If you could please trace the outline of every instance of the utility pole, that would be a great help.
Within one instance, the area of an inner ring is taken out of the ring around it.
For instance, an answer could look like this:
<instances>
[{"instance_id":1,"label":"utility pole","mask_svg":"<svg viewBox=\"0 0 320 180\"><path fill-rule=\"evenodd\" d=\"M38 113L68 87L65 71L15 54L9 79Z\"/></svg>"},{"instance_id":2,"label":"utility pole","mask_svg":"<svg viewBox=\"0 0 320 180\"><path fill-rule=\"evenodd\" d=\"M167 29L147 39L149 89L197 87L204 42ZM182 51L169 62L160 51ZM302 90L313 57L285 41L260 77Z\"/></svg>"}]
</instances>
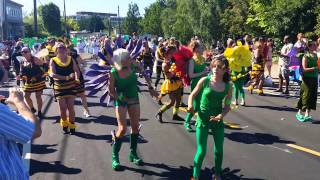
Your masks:
<instances>
[{"instance_id":1,"label":"utility pole","mask_svg":"<svg viewBox=\"0 0 320 180\"><path fill-rule=\"evenodd\" d=\"M68 37L68 32L66 18L66 13L65 0L64 1L64 16L65 30L65 36Z\"/></svg>"},{"instance_id":2,"label":"utility pole","mask_svg":"<svg viewBox=\"0 0 320 180\"><path fill-rule=\"evenodd\" d=\"M118 4L118 24L119 30L119 34L121 34L120 20L119 6Z\"/></svg>"},{"instance_id":3,"label":"utility pole","mask_svg":"<svg viewBox=\"0 0 320 180\"><path fill-rule=\"evenodd\" d=\"M37 15L37 7L36 0L34 0L34 31L36 38L38 34L38 30Z\"/></svg>"}]
</instances>

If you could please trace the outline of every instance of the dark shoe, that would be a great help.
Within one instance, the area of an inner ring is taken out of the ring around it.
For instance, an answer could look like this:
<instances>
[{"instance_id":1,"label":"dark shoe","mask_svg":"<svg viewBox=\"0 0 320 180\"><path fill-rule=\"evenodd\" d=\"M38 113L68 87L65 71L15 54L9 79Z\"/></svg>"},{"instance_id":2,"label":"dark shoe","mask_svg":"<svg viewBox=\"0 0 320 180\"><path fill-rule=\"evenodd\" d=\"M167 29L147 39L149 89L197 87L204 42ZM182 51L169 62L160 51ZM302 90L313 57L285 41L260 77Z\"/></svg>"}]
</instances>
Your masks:
<instances>
[{"instance_id":1,"label":"dark shoe","mask_svg":"<svg viewBox=\"0 0 320 180\"><path fill-rule=\"evenodd\" d=\"M41 119L43 118L42 113L41 111L38 111L38 118Z\"/></svg>"},{"instance_id":2,"label":"dark shoe","mask_svg":"<svg viewBox=\"0 0 320 180\"><path fill-rule=\"evenodd\" d=\"M283 90L282 89L278 89L273 92L283 92Z\"/></svg>"},{"instance_id":3,"label":"dark shoe","mask_svg":"<svg viewBox=\"0 0 320 180\"><path fill-rule=\"evenodd\" d=\"M68 133L69 131L69 126L68 128L69 123L68 120L66 120L60 119L60 125L63 129L64 133Z\"/></svg>"},{"instance_id":4,"label":"dark shoe","mask_svg":"<svg viewBox=\"0 0 320 180\"><path fill-rule=\"evenodd\" d=\"M68 127L63 127L63 131L65 134L69 133L69 131Z\"/></svg>"},{"instance_id":5,"label":"dark shoe","mask_svg":"<svg viewBox=\"0 0 320 180\"><path fill-rule=\"evenodd\" d=\"M76 131L75 133L75 129L70 129L70 133L71 135L75 135Z\"/></svg>"},{"instance_id":6,"label":"dark shoe","mask_svg":"<svg viewBox=\"0 0 320 180\"><path fill-rule=\"evenodd\" d=\"M36 113L37 112L35 108L31 108L31 112L34 113Z\"/></svg>"},{"instance_id":7,"label":"dark shoe","mask_svg":"<svg viewBox=\"0 0 320 180\"><path fill-rule=\"evenodd\" d=\"M163 123L162 116L162 112L161 114L160 112L155 115L155 116L157 120L161 123Z\"/></svg>"},{"instance_id":8,"label":"dark shoe","mask_svg":"<svg viewBox=\"0 0 320 180\"><path fill-rule=\"evenodd\" d=\"M188 132L192 132L193 130L191 127L190 123L186 123L185 121L184 126L184 127Z\"/></svg>"},{"instance_id":9,"label":"dark shoe","mask_svg":"<svg viewBox=\"0 0 320 180\"><path fill-rule=\"evenodd\" d=\"M188 105L184 104L186 103L181 102L180 107L188 107Z\"/></svg>"},{"instance_id":10,"label":"dark shoe","mask_svg":"<svg viewBox=\"0 0 320 180\"><path fill-rule=\"evenodd\" d=\"M70 132L70 134L72 135L76 134L75 133L76 126L75 123L71 123L70 121L68 128L69 126Z\"/></svg>"},{"instance_id":11,"label":"dark shoe","mask_svg":"<svg viewBox=\"0 0 320 180\"><path fill-rule=\"evenodd\" d=\"M178 115L176 114L174 115L173 116L172 120L180 121L184 121L184 119Z\"/></svg>"},{"instance_id":12,"label":"dark shoe","mask_svg":"<svg viewBox=\"0 0 320 180\"><path fill-rule=\"evenodd\" d=\"M285 90L287 91L283 92L283 94L288 95L289 93L289 91Z\"/></svg>"}]
</instances>

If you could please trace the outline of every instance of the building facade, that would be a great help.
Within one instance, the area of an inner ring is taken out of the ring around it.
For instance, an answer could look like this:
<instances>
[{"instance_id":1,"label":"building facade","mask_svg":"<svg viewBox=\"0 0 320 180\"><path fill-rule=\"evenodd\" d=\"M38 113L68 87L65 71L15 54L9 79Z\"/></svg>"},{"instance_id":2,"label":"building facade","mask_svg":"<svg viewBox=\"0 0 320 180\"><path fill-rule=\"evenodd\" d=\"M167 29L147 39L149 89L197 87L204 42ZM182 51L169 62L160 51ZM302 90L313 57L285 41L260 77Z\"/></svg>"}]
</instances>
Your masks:
<instances>
[{"instance_id":1,"label":"building facade","mask_svg":"<svg viewBox=\"0 0 320 180\"><path fill-rule=\"evenodd\" d=\"M102 19L107 18L109 18L113 16L117 16L117 14L109 13L103 13L95 12L79 11L81 12L76 12L76 15L72 15L67 17L73 18L72 19L77 21L88 18L92 16L98 16Z\"/></svg>"},{"instance_id":2,"label":"building facade","mask_svg":"<svg viewBox=\"0 0 320 180\"><path fill-rule=\"evenodd\" d=\"M116 34L120 33L120 26L124 20L126 18L122 17L118 17L117 14L113 13L103 13L95 12L79 11L81 12L77 12L76 15L67 16L69 17L73 19L73 20L80 21L80 20L88 18L92 16L98 16L102 19L108 18L109 22L110 22L109 27L105 27L109 29L109 34L112 30L112 32L116 32Z\"/></svg>"},{"instance_id":3,"label":"building facade","mask_svg":"<svg viewBox=\"0 0 320 180\"><path fill-rule=\"evenodd\" d=\"M19 37L22 37L24 28L23 23L22 13L22 9L23 5L20 4L10 0L0 0L0 39L2 40L11 39L15 39Z\"/></svg>"}]
</instances>

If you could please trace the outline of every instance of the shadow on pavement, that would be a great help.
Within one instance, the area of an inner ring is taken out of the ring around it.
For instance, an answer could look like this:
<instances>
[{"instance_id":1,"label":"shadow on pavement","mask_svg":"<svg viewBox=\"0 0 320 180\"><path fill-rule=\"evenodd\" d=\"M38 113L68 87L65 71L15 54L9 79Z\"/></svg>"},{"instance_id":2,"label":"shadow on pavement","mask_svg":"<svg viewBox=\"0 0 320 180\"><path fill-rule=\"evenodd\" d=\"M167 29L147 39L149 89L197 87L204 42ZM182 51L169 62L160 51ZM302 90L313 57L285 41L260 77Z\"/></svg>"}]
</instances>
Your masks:
<instances>
[{"instance_id":1,"label":"shadow on pavement","mask_svg":"<svg viewBox=\"0 0 320 180\"><path fill-rule=\"evenodd\" d=\"M91 120L92 122L102 124L108 125L112 125L117 126L117 119L114 117L104 115L100 115L100 116Z\"/></svg>"},{"instance_id":2,"label":"shadow on pavement","mask_svg":"<svg viewBox=\"0 0 320 180\"><path fill-rule=\"evenodd\" d=\"M268 145L276 143L284 143L289 144L287 143L292 143L294 144L295 142L285 140L281 140L278 136L271 135L271 134L260 133L256 133L250 134L252 133L238 132L232 132L228 134L226 133L225 132L225 137L232 141L238 142L246 144L257 144Z\"/></svg>"},{"instance_id":3,"label":"shadow on pavement","mask_svg":"<svg viewBox=\"0 0 320 180\"><path fill-rule=\"evenodd\" d=\"M34 154L48 154L56 152L57 150L52 147L54 147L58 145L56 144L50 144L52 145L46 144L31 144L31 152Z\"/></svg>"},{"instance_id":4,"label":"shadow on pavement","mask_svg":"<svg viewBox=\"0 0 320 180\"><path fill-rule=\"evenodd\" d=\"M315 124L320 125L320 120L314 120L313 119L312 124Z\"/></svg>"},{"instance_id":5,"label":"shadow on pavement","mask_svg":"<svg viewBox=\"0 0 320 180\"><path fill-rule=\"evenodd\" d=\"M240 173L241 170L239 169L235 169L231 170L230 168L225 168L224 170L223 168L222 174L222 178L226 180L240 180L238 179L245 180L263 180L265 179L257 178L245 178L244 175L241 174L239 175L236 174Z\"/></svg>"},{"instance_id":6,"label":"shadow on pavement","mask_svg":"<svg viewBox=\"0 0 320 180\"><path fill-rule=\"evenodd\" d=\"M111 135L96 135L83 132L77 131L76 130L75 136L86 139L91 140L100 140L111 141L112 137Z\"/></svg>"},{"instance_id":7,"label":"shadow on pavement","mask_svg":"<svg viewBox=\"0 0 320 180\"><path fill-rule=\"evenodd\" d=\"M43 173L51 173L70 174L78 174L82 172L82 170L78 168L67 167L59 162L61 161L47 162L43 162L32 159L30 161L30 175L33 175L40 172Z\"/></svg>"},{"instance_id":8,"label":"shadow on pavement","mask_svg":"<svg viewBox=\"0 0 320 180\"><path fill-rule=\"evenodd\" d=\"M162 180L181 179L189 179L192 177L193 167L187 167L181 166L177 167L173 166L169 166L165 164L161 163L156 163L156 164L145 162L143 167L142 165L140 169L125 166L124 169L127 170L135 172L141 174L142 177L146 175L149 176L156 176L160 177L156 179ZM239 179L250 180L264 180L260 178L244 178L242 174L238 175L237 174L242 170L238 169L230 170L230 168L224 168L222 172L222 178L228 180L235 180ZM211 179L212 175L214 171L208 168L206 168L201 170L200 179ZM160 172L156 172L151 170L148 170L145 168L146 166L160 169Z\"/></svg>"},{"instance_id":9,"label":"shadow on pavement","mask_svg":"<svg viewBox=\"0 0 320 180\"><path fill-rule=\"evenodd\" d=\"M272 110L281 111L293 112L297 112L297 109L295 108L285 106L279 107L281 106L258 106L260 105L254 106L250 105L246 105L246 107L260 108Z\"/></svg>"}]
</instances>

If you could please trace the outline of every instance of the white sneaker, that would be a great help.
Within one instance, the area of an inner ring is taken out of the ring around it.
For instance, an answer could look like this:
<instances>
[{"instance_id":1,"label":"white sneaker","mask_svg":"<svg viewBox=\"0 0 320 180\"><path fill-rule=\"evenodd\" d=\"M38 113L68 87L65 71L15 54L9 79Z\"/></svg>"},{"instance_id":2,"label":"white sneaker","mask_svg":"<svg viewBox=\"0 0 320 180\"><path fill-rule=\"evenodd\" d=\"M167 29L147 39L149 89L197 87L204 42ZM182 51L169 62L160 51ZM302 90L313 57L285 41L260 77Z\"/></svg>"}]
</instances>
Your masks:
<instances>
[{"instance_id":1,"label":"white sneaker","mask_svg":"<svg viewBox=\"0 0 320 180\"><path fill-rule=\"evenodd\" d=\"M217 176L213 175L212 178L212 180L222 180L221 176Z\"/></svg>"},{"instance_id":2,"label":"white sneaker","mask_svg":"<svg viewBox=\"0 0 320 180\"><path fill-rule=\"evenodd\" d=\"M245 100L243 98L240 103L241 106L245 106Z\"/></svg>"},{"instance_id":3,"label":"white sneaker","mask_svg":"<svg viewBox=\"0 0 320 180\"><path fill-rule=\"evenodd\" d=\"M86 111L84 111L83 114L86 118L90 118L91 116L91 114Z\"/></svg>"}]
</instances>

